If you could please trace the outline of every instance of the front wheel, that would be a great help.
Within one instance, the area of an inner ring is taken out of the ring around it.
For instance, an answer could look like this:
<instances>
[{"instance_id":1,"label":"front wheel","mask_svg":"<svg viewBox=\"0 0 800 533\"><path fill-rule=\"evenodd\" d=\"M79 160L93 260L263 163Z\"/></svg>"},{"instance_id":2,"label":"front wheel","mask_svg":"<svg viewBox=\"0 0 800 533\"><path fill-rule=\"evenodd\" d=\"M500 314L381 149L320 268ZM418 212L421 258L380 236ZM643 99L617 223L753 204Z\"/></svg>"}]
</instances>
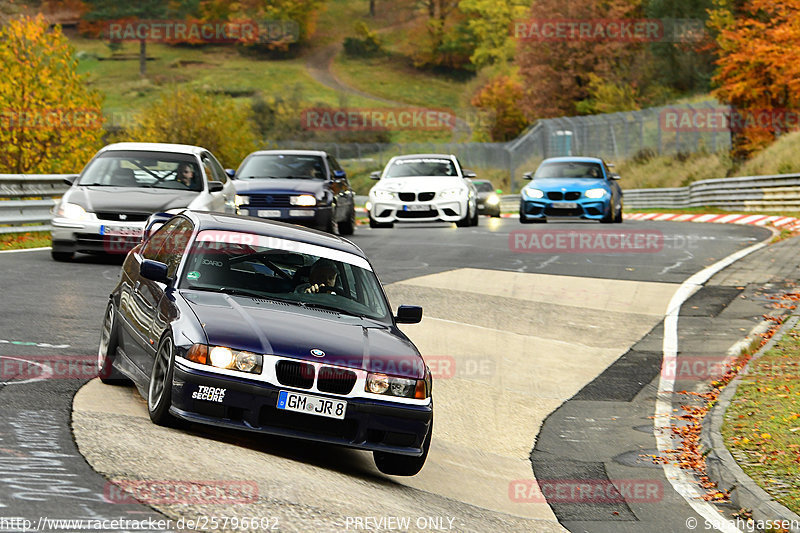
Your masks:
<instances>
[{"instance_id":1,"label":"front wheel","mask_svg":"<svg viewBox=\"0 0 800 533\"><path fill-rule=\"evenodd\" d=\"M614 222L617 223L622 223L623 221L623 207L621 203L616 214Z\"/></svg>"},{"instance_id":2,"label":"front wheel","mask_svg":"<svg viewBox=\"0 0 800 533\"><path fill-rule=\"evenodd\" d=\"M471 220L471 225L474 226L478 226L479 224L479 215L478 210L476 205L475 208L474 214Z\"/></svg>"},{"instance_id":3,"label":"front wheel","mask_svg":"<svg viewBox=\"0 0 800 533\"><path fill-rule=\"evenodd\" d=\"M353 234L355 229L356 223L355 209L352 209L349 214L347 220L339 223L339 235L348 236Z\"/></svg>"},{"instance_id":4,"label":"front wheel","mask_svg":"<svg viewBox=\"0 0 800 533\"><path fill-rule=\"evenodd\" d=\"M103 383L108 384L116 384L130 382L126 377L113 367L113 361L117 351L118 345L118 328L116 316L116 311L114 307L113 302L109 302L103 323L100 343L98 351L98 376Z\"/></svg>"},{"instance_id":5,"label":"front wheel","mask_svg":"<svg viewBox=\"0 0 800 533\"><path fill-rule=\"evenodd\" d=\"M51 251L51 258L56 261L61 262L67 262L72 260L74 256L74 252Z\"/></svg>"},{"instance_id":6,"label":"front wheel","mask_svg":"<svg viewBox=\"0 0 800 533\"><path fill-rule=\"evenodd\" d=\"M373 456L376 466L383 474L399 476L413 476L420 472L426 461L428 453L430 448L433 428L433 420L431 420L430 426L426 437L423 443L423 454L419 457L394 454L386 452L374 451Z\"/></svg>"},{"instance_id":7,"label":"front wheel","mask_svg":"<svg viewBox=\"0 0 800 533\"><path fill-rule=\"evenodd\" d=\"M175 426L176 420L169 412L171 401L172 384L174 368L174 345L172 339L167 336L160 343L154 361L149 384L147 401L149 414L151 421L158 425L165 426Z\"/></svg>"}]
</instances>

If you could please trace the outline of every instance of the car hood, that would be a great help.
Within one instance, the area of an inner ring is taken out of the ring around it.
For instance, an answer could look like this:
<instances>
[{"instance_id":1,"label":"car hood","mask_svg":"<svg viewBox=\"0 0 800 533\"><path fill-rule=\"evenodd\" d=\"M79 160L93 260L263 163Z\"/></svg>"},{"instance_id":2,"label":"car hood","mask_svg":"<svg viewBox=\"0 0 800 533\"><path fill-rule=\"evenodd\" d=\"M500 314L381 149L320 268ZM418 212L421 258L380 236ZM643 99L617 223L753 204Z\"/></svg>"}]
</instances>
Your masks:
<instances>
[{"instance_id":1,"label":"car hood","mask_svg":"<svg viewBox=\"0 0 800 533\"><path fill-rule=\"evenodd\" d=\"M106 211L121 212L152 213L165 211L169 209L187 207L201 193L194 191L184 191L167 189L145 188L78 186L67 191L64 195L62 201L79 205L89 212L102 212Z\"/></svg>"},{"instance_id":2,"label":"car hood","mask_svg":"<svg viewBox=\"0 0 800 533\"><path fill-rule=\"evenodd\" d=\"M533 187L545 190L557 190L564 189L574 191L582 191L598 187L608 188L608 184L605 180L596 178L538 178L530 182Z\"/></svg>"},{"instance_id":3,"label":"car hood","mask_svg":"<svg viewBox=\"0 0 800 533\"><path fill-rule=\"evenodd\" d=\"M279 356L396 375L409 378L422 379L424 375L424 362L415 347L394 328L365 319L343 315L325 310L310 309L274 301L197 291L183 291L182 295L202 324L210 345L219 345L262 354L273 354ZM317 358L310 353L319 349L326 355Z\"/></svg>"},{"instance_id":4,"label":"car hood","mask_svg":"<svg viewBox=\"0 0 800 533\"><path fill-rule=\"evenodd\" d=\"M235 187L238 194L269 193L300 193L317 194L323 190L326 182L319 180L287 179L271 179L237 180L233 181Z\"/></svg>"},{"instance_id":5,"label":"car hood","mask_svg":"<svg viewBox=\"0 0 800 533\"><path fill-rule=\"evenodd\" d=\"M457 176L413 176L411 177L389 178L382 179L375 185L372 190L384 190L394 192L425 192L438 191L455 188L468 188L464 179Z\"/></svg>"}]
</instances>

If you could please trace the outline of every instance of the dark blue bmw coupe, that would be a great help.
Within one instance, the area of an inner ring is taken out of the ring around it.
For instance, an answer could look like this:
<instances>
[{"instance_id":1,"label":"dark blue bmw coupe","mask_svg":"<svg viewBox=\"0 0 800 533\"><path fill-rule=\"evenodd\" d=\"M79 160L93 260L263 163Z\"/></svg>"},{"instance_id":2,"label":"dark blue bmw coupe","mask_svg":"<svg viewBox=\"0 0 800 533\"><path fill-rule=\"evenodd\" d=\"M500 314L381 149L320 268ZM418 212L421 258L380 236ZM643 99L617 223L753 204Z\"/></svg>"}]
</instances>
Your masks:
<instances>
[{"instance_id":1,"label":"dark blue bmw coupe","mask_svg":"<svg viewBox=\"0 0 800 533\"><path fill-rule=\"evenodd\" d=\"M129 253L123 265L120 280L110 296L103 324L98 360L100 376L104 383L132 380L147 401L150 418L156 424L169 425L179 419L211 425L327 442L373 451L376 466L386 475L415 475L423 466L430 446L433 420L432 377L417 349L395 324L420 322L422 308L402 305L393 316L383 289L364 253L350 241L312 230L254 218L186 210L176 215L153 215L143 242Z\"/></svg>"}]
</instances>

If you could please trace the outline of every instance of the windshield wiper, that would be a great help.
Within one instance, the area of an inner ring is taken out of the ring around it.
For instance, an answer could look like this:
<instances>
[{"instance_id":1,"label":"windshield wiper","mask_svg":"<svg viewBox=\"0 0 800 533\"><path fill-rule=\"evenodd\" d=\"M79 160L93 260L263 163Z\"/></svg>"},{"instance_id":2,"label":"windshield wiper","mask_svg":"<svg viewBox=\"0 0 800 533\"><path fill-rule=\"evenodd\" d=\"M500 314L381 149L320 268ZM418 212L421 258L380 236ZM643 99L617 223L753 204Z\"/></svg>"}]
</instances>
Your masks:
<instances>
[{"instance_id":1,"label":"windshield wiper","mask_svg":"<svg viewBox=\"0 0 800 533\"><path fill-rule=\"evenodd\" d=\"M223 293L233 295L244 296L263 299L267 297L257 292L242 289L226 287L205 287L190 285L187 288L194 290Z\"/></svg>"},{"instance_id":2,"label":"windshield wiper","mask_svg":"<svg viewBox=\"0 0 800 533\"><path fill-rule=\"evenodd\" d=\"M108 184L97 183L78 183L78 185L83 186L112 186Z\"/></svg>"}]
</instances>

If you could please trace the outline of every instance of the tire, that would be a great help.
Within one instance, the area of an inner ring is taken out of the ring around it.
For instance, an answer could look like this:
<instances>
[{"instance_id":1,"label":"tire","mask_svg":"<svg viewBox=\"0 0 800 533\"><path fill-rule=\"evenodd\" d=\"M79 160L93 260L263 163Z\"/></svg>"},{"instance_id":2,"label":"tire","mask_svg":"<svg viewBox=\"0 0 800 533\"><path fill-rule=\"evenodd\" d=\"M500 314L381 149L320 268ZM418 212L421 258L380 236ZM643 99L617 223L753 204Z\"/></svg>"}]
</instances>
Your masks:
<instances>
[{"instance_id":1,"label":"tire","mask_svg":"<svg viewBox=\"0 0 800 533\"><path fill-rule=\"evenodd\" d=\"M615 214L613 205L609 205L609 213L606 215L604 215L600 222L605 224L612 223L615 221Z\"/></svg>"},{"instance_id":2,"label":"tire","mask_svg":"<svg viewBox=\"0 0 800 533\"><path fill-rule=\"evenodd\" d=\"M334 212L332 211L329 219L326 223L324 227L324 231L333 235L339 235L339 226L334 216Z\"/></svg>"},{"instance_id":3,"label":"tire","mask_svg":"<svg viewBox=\"0 0 800 533\"><path fill-rule=\"evenodd\" d=\"M348 236L353 234L356 224L356 220L355 211L356 210L352 209L346 221L339 224L338 231L339 229L339 235Z\"/></svg>"},{"instance_id":4,"label":"tire","mask_svg":"<svg viewBox=\"0 0 800 533\"><path fill-rule=\"evenodd\" d=\"M426 461L429 451L431 442L433 425L433 419L431 422L428 433L423 444L423 454L418 457L395 454L384 452L374 451L373 454L374 461L379 471L386 475L403 476L413 476L420 472Z\"/></svg>"},{"instance_id":5,"label":"tire","mask_svg":"<svg viewBox=\"0 0 800 533\"><path fill-rule=\"evenodd\" d=\"M374 220L370 213L369 218L369 222L370 228L393 228L394 223L393 222L385 223L378 222Z\"/></svg>"},{"instance_id":6,"label":"tire","mask_svg":"<svg viewBox=\"0 0 800 533\"><path fill-rule=\"evenodd\" d=\"M172 383L174 368L174 345L171 337L165 336L160 343L154 360L149 382L147 401L148 410L151 421L158 425L169 427L177 425L177 421L169 412L171 401Z\"/></svg>"},{"instance_id":7,"label":"tire","mask_svg":"<svg viewBox=\"0 0 800 533\"><path fill-rule=\"evenodd\" d=\"M623 221L623 209L621 204L620 207L615 217L614 222L615 223L622 223Z\"/></svg>"},{"instance_id":8,"label":"tire","mask_svg":"<svg viewBox=\"0 0 800 533\"><path fill-rule=\"evenodd\" d=\"M113 367L113 362L119 345L118 332L117 314L112 302L109 302L103 322L100 343L98 351L98 376L104 384L115 384L130 383L129 379Z\"/></svg>"},{"instance_id":9,"label":"tire","mask_svg":"<svg viewBox=\"0 0 800 533\"><path fill-rule=\"evenodd\" d=\"M467 204L467 210L463 217L457 221L456 222L456 226L459 227L468 227L472 225L472 218L470 217L469 210L469 204Z\"/></svg>"},{"instance_id":10,"label":"tire","mask_svg":"<svg viewBox=\"0 0 800 533\"><path fill-rule=\"evenodd\" d=\"M479 224L479 214L476 206L474 215L471 220L471 226L478 226Z\"/></svg>"},{"instance_id":11,"label":"tire","mask_svg":"<svg viewBox=\"0 0 800 533\"><path fill-rule=\"evenodd\" d=\"M61 262L67 262L72 260L74 256L74 252L67 252L51 250L51 258L56 261Z\"/></svg>"}]
</instances>

